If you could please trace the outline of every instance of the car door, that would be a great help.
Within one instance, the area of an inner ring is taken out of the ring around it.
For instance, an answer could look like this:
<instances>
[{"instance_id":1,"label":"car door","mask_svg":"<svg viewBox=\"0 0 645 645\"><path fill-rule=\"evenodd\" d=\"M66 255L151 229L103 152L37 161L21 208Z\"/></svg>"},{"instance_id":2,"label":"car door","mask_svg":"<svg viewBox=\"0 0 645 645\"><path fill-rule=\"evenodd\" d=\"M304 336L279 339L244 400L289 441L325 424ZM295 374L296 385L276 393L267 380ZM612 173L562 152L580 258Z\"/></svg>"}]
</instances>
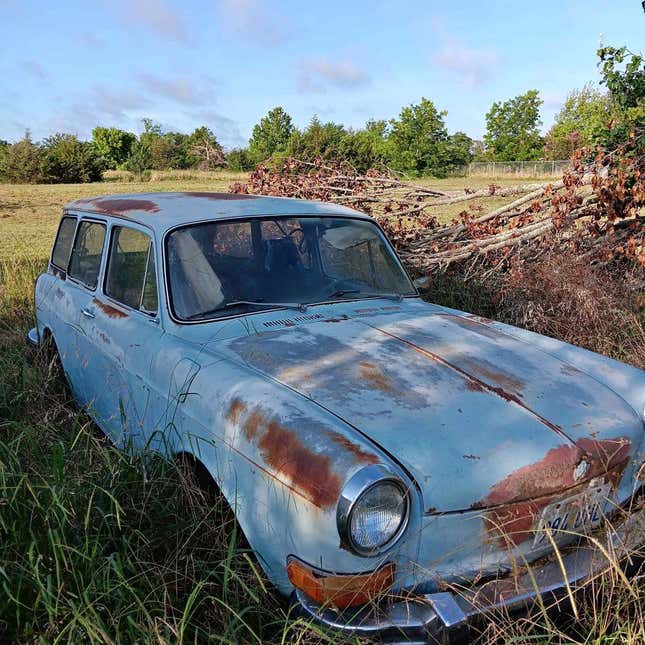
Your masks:
<instances>
[{"instance_id":1,"label":"car door","mask_svg":"<svg viewBox=\"0 0 645 645\"><path fill-rule=\"evenodd\" d=\"M101 373L101 389L95 393L94 410L103 428L117 445L124 447L143 448L147 442L155 423L155 416L159 416L157 398L152 395L150 384L150 365L163 333L158 317L157 284L154 244L150 233L141 226L117 223L110 227L104 275L101 288L92 301L86 326L88 340L94 345L93 353L97 358Z\"/></svg>"},{"instance_id":2,"label":"car door","mask_svg":"<svg viewBox=\"0 0 645 645\"><path fill-rule=\"evenodd\" d=\"M90 318L102 264L107 225L105 220L82 218L78 223L67 271L67 294L69 301L65 324L70 331L63 361L67 376L77 401L91 413L97 395L101 387L100 361L95 353L95 346L88 335L87 323Z\"/></svg>"}]
</instances>

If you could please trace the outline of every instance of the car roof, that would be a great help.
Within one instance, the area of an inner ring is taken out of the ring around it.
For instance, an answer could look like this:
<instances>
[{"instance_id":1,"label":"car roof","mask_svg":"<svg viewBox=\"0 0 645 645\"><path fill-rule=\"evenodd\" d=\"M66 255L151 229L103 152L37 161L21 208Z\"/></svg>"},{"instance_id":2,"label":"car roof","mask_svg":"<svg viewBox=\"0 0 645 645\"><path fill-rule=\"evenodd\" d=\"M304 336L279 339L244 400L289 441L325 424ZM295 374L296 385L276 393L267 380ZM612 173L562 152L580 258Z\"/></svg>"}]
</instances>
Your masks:
<instances>
[{"instance_id":1,"label":"car roof","mask_svg":"<svg viewBox=\"0 0 645 645\"><path fill-rule=\"evenodd\" d=\"M369 216L352 209L331 203L317 201L243 194L202 192L163 192L153 193L116 194L78 199L66 205L65 212L79 212L123 218L162 231L182 224L221 219L285 215L309 215L328 216L337 215L355 217L371 220Z\"/></svg>"}]
</instances>

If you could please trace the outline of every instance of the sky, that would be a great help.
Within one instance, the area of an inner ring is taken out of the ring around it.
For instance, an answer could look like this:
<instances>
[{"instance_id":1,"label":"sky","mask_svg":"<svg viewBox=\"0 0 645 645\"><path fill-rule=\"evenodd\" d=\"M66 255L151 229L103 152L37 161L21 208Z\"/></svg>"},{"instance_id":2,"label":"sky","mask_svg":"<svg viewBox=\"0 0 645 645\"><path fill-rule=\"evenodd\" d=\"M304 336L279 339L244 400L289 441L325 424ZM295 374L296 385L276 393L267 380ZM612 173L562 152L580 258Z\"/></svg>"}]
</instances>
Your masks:
<instances>
[{"instance_id":1,"label":"sky","mask_svg":"<svg viewBox=\"0 0 645 645\"><path fill-rule=\"evenodd\" d=\"M450 132L460 130L477 139L485 132L485 115L491 104L537 88L542 98L543 131L548 129L570 90L599 79L595 52L600 42L641 52L645 44L645 16L640 0L443 1L423 0L397 1L193 0L0 0L0 139L17 141L29 127L35 140L59 131L89 138L94 125L114 126L140 133L143 117L150 117L167 130L188 131L207 124L226 148L246 145L254 124L270 109L280 104L302 128L314 115L357 128L371 118L388 119L397 116L402 107L426 97L447 113L445 120Z\"/></svg>"}]
</instances>

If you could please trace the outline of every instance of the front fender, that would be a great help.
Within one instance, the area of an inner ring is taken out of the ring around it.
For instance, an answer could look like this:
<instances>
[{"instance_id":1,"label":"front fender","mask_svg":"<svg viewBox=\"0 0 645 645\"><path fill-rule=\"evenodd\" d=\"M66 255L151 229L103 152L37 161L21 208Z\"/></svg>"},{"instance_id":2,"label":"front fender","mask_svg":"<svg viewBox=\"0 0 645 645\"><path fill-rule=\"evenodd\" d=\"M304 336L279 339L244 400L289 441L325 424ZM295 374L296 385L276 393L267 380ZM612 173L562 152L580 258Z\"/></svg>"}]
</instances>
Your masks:
<instances>
[{"instance_id":1,"label":"front fender","mask_svg":"<svg viewBox=\"0 0 645 645\"><path fill-rule=\"evenodd\" d=\"M226 360L219 360L209 365L203 355L180 359L200 366L186 384L187 390L174 397L172 419L164 433L174 452L183 451L192 454L205 465L236 514L240 526L270 579L284 593L291 593L292 587L286 575L286 560L290 554L328 571L353 573L376 569L384 560L402 563L416 560L418 547L417 532L422 505L413 485L402 470L375 446L348 425L313 402L287 387L262 377ZM360 557L341 547L336 521L337 502L345 483L360 469L375 463L384 464L403 479L413 492L413 506L406 534L390 553L378 557Z\"/></svg>"}]
</instances>

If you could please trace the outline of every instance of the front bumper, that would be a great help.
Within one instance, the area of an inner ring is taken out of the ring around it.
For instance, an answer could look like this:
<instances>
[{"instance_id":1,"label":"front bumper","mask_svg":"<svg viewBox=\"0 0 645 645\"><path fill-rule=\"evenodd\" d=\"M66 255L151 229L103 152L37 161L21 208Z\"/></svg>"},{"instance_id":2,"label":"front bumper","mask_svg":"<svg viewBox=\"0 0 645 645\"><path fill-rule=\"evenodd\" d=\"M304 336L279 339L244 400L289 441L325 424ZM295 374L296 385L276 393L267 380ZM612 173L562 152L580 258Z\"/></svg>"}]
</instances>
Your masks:
<instances>
[{"instance_id":1,"label":"front bumper","mask_svg":"<svg viewBox=\"0 0 645 645\"><path fill-rule=\"evenodd\" d=\"M415 596L374 607L356 608L339 612L318 605L296 589L293 596L296 611L306 618L330 628L352 635L375 638L390 642L401 641L433 642L440 641L453 632L496 610L511 611L568 594L609 567L611 562L619 561L645 543L645 506L642 499L629 515L624 515L621 523L605 527L576 545L565 548L560 552L561 560L557 558L547 562L526 567L523 574L493 580L482 585L468 588L452 588L448 591Z\"/></svg>"}]
</instances>

